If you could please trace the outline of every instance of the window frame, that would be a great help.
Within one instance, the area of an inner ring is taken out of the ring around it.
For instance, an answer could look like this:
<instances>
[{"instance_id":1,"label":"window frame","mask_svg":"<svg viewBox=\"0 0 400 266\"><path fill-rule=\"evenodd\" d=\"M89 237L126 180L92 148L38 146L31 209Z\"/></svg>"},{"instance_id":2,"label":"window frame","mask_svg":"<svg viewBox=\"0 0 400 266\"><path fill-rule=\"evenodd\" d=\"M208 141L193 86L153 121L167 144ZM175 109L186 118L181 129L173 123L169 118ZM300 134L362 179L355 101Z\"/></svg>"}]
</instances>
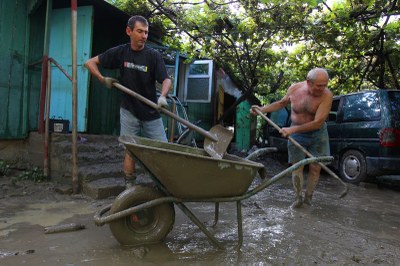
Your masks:
<instances>
[{"instance_id":1,"label":"window frame","mask_svg":"<svg viewBox=\"0 0 400 266\"><path fill-rule=\"evenodd\" d=\"M210 103L211 101L212 92L213 76L213 61L211 60L197 60L192 63L186 67L185 83L184 90L184 102L203 103ZM206 78L210 79L209 80L208 85L207 99L188 99L188 89L189 79L204 79ZM200 74L198 75L194 74L190 74L190 66L193 65L197 65L204 64L208 64L208 74Z\"/></svg>"}]
</instances>

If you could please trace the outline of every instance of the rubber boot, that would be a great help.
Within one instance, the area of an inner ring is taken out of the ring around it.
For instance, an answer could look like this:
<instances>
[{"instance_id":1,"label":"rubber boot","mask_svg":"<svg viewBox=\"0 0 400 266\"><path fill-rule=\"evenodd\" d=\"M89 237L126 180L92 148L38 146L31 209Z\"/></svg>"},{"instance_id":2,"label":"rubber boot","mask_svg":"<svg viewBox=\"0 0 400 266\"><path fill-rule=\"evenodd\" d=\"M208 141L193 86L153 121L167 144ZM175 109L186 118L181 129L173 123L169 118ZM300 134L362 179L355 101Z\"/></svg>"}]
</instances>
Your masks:
<instances>
[{"instance_id":1,"label":"rubber boot","mask_svg":"<svg viewBox=\"0 0 400 266\"><path fill-rule=\"evenodd\" d=\"M294 208L298 208L302 207L303 201L302 197L301 195L297 195L295 200L292 204L291 207Z\"/></svg>"},{"instance_id":2,"label":"rubber boot","mask_svg":"<svg viewBox=\"0 0 400 266\"><path fill-rule=\"evenodd\" d=\"M299 208L301 207L303 203L302 194L302 189L303 183L302 176L297 175L293 175L292 178L293 185L296 196L295 200L292 204L291 207L294 208Z\"/></svg>"},{"instance_id":3,"label":"rubber boot","mask_svg":"<svg viewBox=\"0 0 400 266\"><path fill-rule=\"evenodd\" d=\"M312 194L310 195L305 194L304 200L303 203L309 206L313 205L312 204Z\"/></svg>"}]
</instances>

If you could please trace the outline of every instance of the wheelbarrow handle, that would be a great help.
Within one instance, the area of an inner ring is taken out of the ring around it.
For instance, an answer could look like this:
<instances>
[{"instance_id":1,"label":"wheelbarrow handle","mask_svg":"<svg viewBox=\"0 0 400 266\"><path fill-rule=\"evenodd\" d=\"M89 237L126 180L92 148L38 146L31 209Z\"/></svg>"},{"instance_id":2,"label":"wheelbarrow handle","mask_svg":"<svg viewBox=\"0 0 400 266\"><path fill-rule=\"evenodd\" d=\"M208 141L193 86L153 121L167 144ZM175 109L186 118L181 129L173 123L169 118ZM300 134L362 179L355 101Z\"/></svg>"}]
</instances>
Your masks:
<instances>
[{"instance_id":1,"label":"wheelbarrow handle","mask_svg":"<svg viewBox=\"0 0 400 266\"><path fill-rule=\"evenodd\" d=\"M139 94L135 92L116 82L114 82L113 85L120 90L132 96L151 107L157 110L159 110L168 116L171 117L176 120L185 125L189 128L196 131L201 134L205 136L213 141L217 142L218 140L216 136L207 131L202 128L197 126L182 118L166 109L167 108L159 107L158 105Z\"/></svg>"},{"instance_id":2,"label":"wheelbarrow handle","mask_svg":"<svg viewBox=\"0 0 400 266\"><path fill-rule=\"evenodd\" d=\"M344 197L347 194L348 190L347 184L346 184L331 170L324 164L320 162L317 163L326 171L326 172L339 181L345 186L345 189L340 196L340 198ZM280 132L281 128L265 115L263 114L259 108L256 107L252 109L269 123L273 127ZM301 150L310 158L316 158L308 151L295 140L290 136L286 137L297 147Z\"/></svg>"}]
</instances>

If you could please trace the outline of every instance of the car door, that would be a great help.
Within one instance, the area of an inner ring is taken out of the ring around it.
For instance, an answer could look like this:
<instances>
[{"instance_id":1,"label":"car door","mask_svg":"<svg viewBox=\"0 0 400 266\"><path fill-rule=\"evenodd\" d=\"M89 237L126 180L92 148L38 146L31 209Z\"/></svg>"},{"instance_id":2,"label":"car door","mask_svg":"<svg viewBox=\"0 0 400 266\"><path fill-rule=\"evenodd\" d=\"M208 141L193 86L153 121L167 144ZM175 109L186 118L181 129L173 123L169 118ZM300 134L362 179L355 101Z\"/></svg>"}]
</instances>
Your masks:
<instances>
[{"instance_id":1,"label":"car door","mask_svg":"<svg viewBox=\"0 0 400 266\"><path fill-rule=\"evenodd\" d=\"M341 120L341 111L340 113L341 108L338 108L341 106L342 96L338 96L333 99L333 100L331 109L328 117L326 121L327 125L328 132L330 144L330 147L331 155L335 157L335 160L338 160L338 156L342 145L341 146L342 140L341 129L342 125Z\"/></svg>"}]
</instances>

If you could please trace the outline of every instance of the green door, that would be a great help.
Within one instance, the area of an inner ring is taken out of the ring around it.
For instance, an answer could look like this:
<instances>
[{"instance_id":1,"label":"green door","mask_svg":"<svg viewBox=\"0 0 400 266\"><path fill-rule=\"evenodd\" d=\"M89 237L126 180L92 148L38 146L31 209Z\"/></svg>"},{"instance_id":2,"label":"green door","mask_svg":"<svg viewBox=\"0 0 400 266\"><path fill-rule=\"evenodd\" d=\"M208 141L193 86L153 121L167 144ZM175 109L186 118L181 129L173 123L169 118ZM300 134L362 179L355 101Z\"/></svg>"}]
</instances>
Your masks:
<instances>
[{"instance_id":1,"label":"green door","mask_svg":"<svg viewBox=\"0 0 400 266\"><path fill-rule=\"evenodd\" d=\"M92 18L93 10L92 6L78 7L77 14L77 105L77 130L80 132L85 132L87 128L88 83L89 75L88 71L83 65L85 61L89 58L91 48L92 30ZM49 56L58 62L67 73L72 77L72 69L71 12L71 8L53 10L51 18L50 40L49 51ZM70 121L70 131L72 124L72 82L61 72L59 68L52 64L51 85L50 118L65 119Z\"/></svg>"},{"instance_id":2,"label":"green door","mask_svg":"<svg viewBox=\"0 0 400 266\"><path fill-rule=\"evenodd\" d=\"M251 125L255 117L248 114L251 107L251 104L247 101L243 101L237 106L236 115L235 136L236 148L239 150L248 150L250 147L251 139L250 134L251 136Z\"/></svg>"}]
</instances>

